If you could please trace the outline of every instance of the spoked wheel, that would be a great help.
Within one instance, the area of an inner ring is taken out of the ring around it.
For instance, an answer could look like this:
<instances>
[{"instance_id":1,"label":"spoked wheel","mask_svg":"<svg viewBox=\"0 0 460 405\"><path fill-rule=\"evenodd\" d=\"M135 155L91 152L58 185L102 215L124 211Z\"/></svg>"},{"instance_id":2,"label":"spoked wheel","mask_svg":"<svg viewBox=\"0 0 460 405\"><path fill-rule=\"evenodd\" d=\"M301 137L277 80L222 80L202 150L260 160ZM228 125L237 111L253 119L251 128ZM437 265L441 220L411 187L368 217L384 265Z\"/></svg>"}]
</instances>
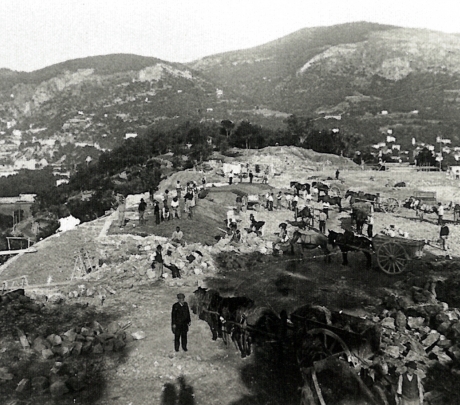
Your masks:
<instances>
[{"instance_id":1,"label":"spoked wheel","mask_svg":"<svg viewBox=\"0 0 460 405\"><path fill-rule=\"evenodd\" d=\"M385 212L393 213L397 211L399 209L400 205L398 200L394 198L389 198L385 200L382 205Z\"/></svg>"},{"instance_id":2,"label":"spoked wheel","mask_svg":"<svg viewBox=\"0 0 460 405\"><path fill-rule=\"evenodd\" d=\"M408 261L406 252L404 247L398 243L392 242L386 242L380 246L377 250L377 261L379 266L381 270L390 275L399 274L403 272Z\"/></svg>"},{"instance_id":3,"label":"spoked wheel","mask_svg":"<svg viewBox=\"0 0 460 405\"><path fill-rule=\"evenodd\" d=\"M335 196L340 197L341 195L341 190L336 186L332 186L329 191L329 195L331 196Z\"/></svg>"},{"instance_id":4,"label":"spoked wheel","mask_svg":"<svg viewBox=\"0 0 460 405\"><path fill-rule=\"evenodd\" d=\"M303 345L297 353L297 359L300 367L311 367L315 361L319 361L333 355L340 357L343 355L344 361L350 361L354 358L346 344L338 335L328 329L320 328L316 328L308 331L307 333L308 337L303 341Z\"/></svg>"}]
</instances>

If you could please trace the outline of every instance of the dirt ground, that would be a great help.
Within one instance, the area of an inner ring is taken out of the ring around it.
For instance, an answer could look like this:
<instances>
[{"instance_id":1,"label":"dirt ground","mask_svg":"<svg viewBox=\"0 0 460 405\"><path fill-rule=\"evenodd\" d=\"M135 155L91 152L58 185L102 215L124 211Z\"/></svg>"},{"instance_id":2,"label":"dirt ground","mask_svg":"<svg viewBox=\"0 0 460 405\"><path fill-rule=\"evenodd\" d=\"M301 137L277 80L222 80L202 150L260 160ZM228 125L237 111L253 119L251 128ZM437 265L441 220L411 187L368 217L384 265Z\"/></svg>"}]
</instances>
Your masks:
<instances>
[{"instance_id":1,"label":"dirt ground","mask_svg":"<svg viewBox=\"0 0 460 405\"><path fill-rule=\"evenodd\" d=\"M415 221L415 212L402 208L393 214L376 213L375 233L392 223L407 231L412 238L432 240L433 247L427 246L425 256L408 264L406 273L392 277L379 270L374 257L372 269L367 269L364 255L358 252L349 254L350 266L342 266L339 251L333 251L331 263L326 263L320 251L307 251L304 257L287 255L275 256L258 253L221 253L214 257L218 270L184 278L179 285L132 276L130 256L136 254L126 249L129 244L142 245L151 234L169 238L176 226L180 226L187 242L211 246L222 233L228 207L234 206L236 193L263 194L269 189L288 191L290 179L286 173L265 184L245 184L211 188L209 195L198 202L193 219L180 219L155 225L149 205L146 225L138 225L135 205L128 207L126 228L119 229L114 214L36 244L37 252L18 256L0 269L0 280L18 281L18 277L26 275L29 285L46 285L29 289L46 293L61 292L66 296L82 283L95 287L107 284L115 293L106 295L103 305L97 295L93 297L66 298L61 311L71 314L75 304L88 306L88 316L102 324L115 320L121 323L131 322L130 332L144 331L146 338L128 343L122 355L103 357L99 375L98 392L91 397L80 392L72 392L61 398L26 398L23 403L65 404L84 403L119 405L174 404L174 398L182 398L180 403L201 405L298 404L302 379L288 353L280 363L276 346L268 342L256 345L254 354L243 360L234 347L226 347L221 340L212 341L208 325L193 315L189 336L189 352L174 353L173 336L170 329L170 311L178 292L184 292L188 301L198 285L219 289L222 295L244 295L253 299L257 305L273 309L277 313L284 309L289 313L306 304L324 305L331 309L344 310L361 315L376 311L385 296L397 282L405 279L410 274L428 274L433 271L434 263L444 263L442 268L436 267L437 274L457 272L460 253L460 227L450 223L452 261L445 262L445 253L436 247L439 230L434 215L427 215L422 223ZM337 182L341 190L360 189L402 199L411 195L416 190L439 189L438 199L446 203L460 198L458 186L442 174L422 173L365 172L341 170L342 183ZM97 258L108 245L117 245L117 252L123 257L122 272L109 265L94 276L69 282L75 263L76 253L84 248ZM271 223L265 236L267 240L273 239L278 222L293 221L292 212L284 209L271 212L263 210L254 212L257 218ZM340 213L333 207L327 228L338 230L347 223L349 212ZM19 369L11 382L0 383L0 392L8 399L14 398L14 389L21 378ZM6 333L1 332L0 343L14 358L13 342L6 345ZM334 175L335 169L305 174L305 179L312 175L323 178ZM407 187L399 190L387 185L406 180ZM61 319L51 326L57 331L64 330ZM242 218L241 226L246 226L247 212ZM236 259L240 266L230 266ZM0 360L0 367L8 364Z\"/></svg>"}]
</instances>

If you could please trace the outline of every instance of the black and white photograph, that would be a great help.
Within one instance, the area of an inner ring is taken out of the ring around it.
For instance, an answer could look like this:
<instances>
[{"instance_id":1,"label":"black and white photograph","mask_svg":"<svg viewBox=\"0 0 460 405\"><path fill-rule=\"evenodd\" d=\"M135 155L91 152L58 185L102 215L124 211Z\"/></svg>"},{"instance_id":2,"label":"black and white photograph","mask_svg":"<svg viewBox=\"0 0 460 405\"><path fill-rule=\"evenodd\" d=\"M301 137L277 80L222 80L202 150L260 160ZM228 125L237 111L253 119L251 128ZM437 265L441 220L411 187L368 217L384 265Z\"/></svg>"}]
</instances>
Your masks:
<instances>
[{"instance_id":1,"label":"black and white photograph","mask_svg":"<svg viewBox=\"0 0 460 405\"><path fill-rule=\"evenodd\" d=\"M168 0L1 0L0 13L0 405L460 405L460 42L460 3L455 1L299 0Z\"/></svg>"}]
</instances>

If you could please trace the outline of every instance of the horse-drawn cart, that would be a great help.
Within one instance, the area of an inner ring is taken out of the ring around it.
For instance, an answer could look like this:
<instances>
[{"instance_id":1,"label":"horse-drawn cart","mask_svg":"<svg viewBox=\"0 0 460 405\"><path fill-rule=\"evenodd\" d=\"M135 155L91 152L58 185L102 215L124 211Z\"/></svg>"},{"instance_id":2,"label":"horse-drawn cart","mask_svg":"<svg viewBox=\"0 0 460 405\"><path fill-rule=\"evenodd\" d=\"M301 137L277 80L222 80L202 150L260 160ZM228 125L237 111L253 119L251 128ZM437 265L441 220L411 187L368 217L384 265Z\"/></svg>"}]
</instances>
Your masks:
<instances>
[{"instance_id":1,"label":"horse-drawn cart","mask_svg":"<svg viewBox=\"0 0 460 405\"><path fill-rule=\"evenodd\" d=\"M334 391L338 383L327 384L332 374L336 374L341 384L347 385L352 396L365 397L366 403L375 404L380 403L377 398L382 399L384 404L388 394L380 384L375 384L381 378L376 374L376 379L368 387L358 374L365 375L366 371L373 367L372 359L379 350L381 337L381 328L372 321L338 311L330 312L327 308L315 306L300 308L291 314L291 318L295 335L297 358L304 383L302 388L301 405L311 405L331 403L326 401L325 395L334 396ZM340 395L345 394L339 388ZM328 385L327 389L324 384Z\"/></svg>"},{"instance_id":2,"label":"horse-drawn cart","mask_svg":"<svg viewBox=\"0 0 460 405\"><path fill-rule=\"evenodd\" d=\"M381 270L390 275L402 273L410 260L421 257L424 246L427 244L425 240L417 240L399 237L391 237L387 235L377 234L372 239L374 250L375 251L378 265Z\"/></svg>"},{"instance_id":3,"label":"horse-drawn cart","mask_svg":"<svg viewBox=\"0 0 460 405\"><path fill-rule=\"evenodd\" d=\"M312 183L312 187L316 188L318 190L318 194L321 195L322 192L323 194L324 195L328 195L332 197L340 197L341 195L341 191L339 187L335 185L333 185L326 181L318 181Z\"/></svg>"},{"instance_id":4,"label":"horse-drawn cart","mask_svg":"<svg viewBox=\"0 0 460 405\"><path fill-rule=\"evenodd\" d=\"M334 246L338 246L342 253L343 261L342 265L348 265L348 260L347 258L348 252L357 251L361 252L366 256L368 268L372 265L372 255L375 255L378 266L384 272L390 275L400 274L404 271L409 261L416 258L421 258L424 246L429 243L425 240L417 240L395 236L380 234L375 235L372 239L359 234L357 235L350 231L346 231L341 233L329 230L328 242Z\"/></svg>"},{"instance_id":5,"label":"horse-drawn cart","mask_svg":"<svg viewBox=\"0 0 460 405\"><path fill-rule=\"evenodd\" d=\"M395 213L400 207L400 202L396 198L392 197L385 197L380 195L380 193L373 194L365 193L361 191L357 191L347 190L344 197L345 199L350 197L350 205L352 205L356 202L367 202L373 204L375 209L384 212Z\"/></svg>"}]
</instances>

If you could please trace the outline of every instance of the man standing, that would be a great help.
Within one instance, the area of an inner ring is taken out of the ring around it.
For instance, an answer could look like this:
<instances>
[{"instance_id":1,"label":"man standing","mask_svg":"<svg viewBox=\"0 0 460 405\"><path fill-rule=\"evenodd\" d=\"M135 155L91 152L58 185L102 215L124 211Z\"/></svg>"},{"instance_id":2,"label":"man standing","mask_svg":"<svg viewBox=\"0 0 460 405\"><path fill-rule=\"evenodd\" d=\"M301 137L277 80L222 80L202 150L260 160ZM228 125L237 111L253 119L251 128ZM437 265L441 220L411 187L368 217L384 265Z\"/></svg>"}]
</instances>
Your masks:
<instances>
[{"instance_id":1,"label":"man standing","mask_svg":"<svg viewBox=\"0 0 460 405\"><path fill-rule=\"evenodd\" d=\"M438 205L437 213L438 215L438 225L442 225L443 222L444 208L441 202L439 202Z\"/></svg>"},{"instance_id":2,"label":"man standing","mask_svg":"<svg viewBox=\"0 0 460 405\"><path fill-rule=\"evenodd\" d=\"M440 237L443 250L446 251L448 250L447 240L449 235L449 229L446 223L442 223L440 230Z\"/></svg>"},{"instance_id":3,"label":"man standing","mask_svg":"<svg viewBox=\"0 0 460 405\"><path fill-rule=\"evenodd\" d=\"M174 348L177 353L181 344L183 351L187 351L187 335L188 329L191 324L191 320L189 308L187 302L185 302L185 295L181 293L177 294L178 302L173 305L172 310L171 317L172 331L175 337L174 342Z\"/></svg>"},{"instance_id":4,"label":"man standing","mask_svg":"<svg viewBox=\"0 0 460 405\"><path fill-rule=\"evenodd\" d=\"M322 210L319 214L319 229L321 233L325 234L326 230L326 224L327 216L325 212L323 211Z\"/></svg>"},{"instance_id":5,"label":"man standing","mask_svg":"<svg viewBox=\"0 0 460 405\"><path fill-rule=\"evenodd\" d=\"M282 192L280 190L276 198L277 202L276 207L277 210L281 209L282 196Z\"/></svg>"},{"instance_id":6,"label":"man standing","mask_svg":"<svg viewBox=\"0 0 460 405\"><path fill-rule=\"evenodd\" d=\"M398 381L397 394L398 399L397 402L400 405L423 405L423 388L419 376L414 372L417 368L417 364L413 361L409 361L406 366L407 371L400 376Z\"/></svg>"},{"instance_id":7,"label":"man standing","mask_svg":"<svg viewBox=\"0 0 460 405\"><path fill-rule=\"evenodd\" d=\"M145 212L147 205L143 198L141 198L138 208L139 218L139 224L144 224L145 222L145 217L144 219Z\"/></svg>"},{"instance_id":8,"label":"man standing","mask_svg":"<svg viewBox=\"0 0 460 405\"><path fill-rule=\"evenodd\" d=\"M338 181L339 177L340 172L338 168L335 173L335 177Z\"/></svg>"},{"instance_id":9,"label":"man standing","mask_svg":"<svg viewBox=\"0 0 460 405\"><path fill-rule=\"evenodd\" d=\"M233 171L231 170L228 176L229 180L229 185L232 185L233 179Z\"/></svg>"},{"instance_id":10,"label":"man standing","mask_svg":"<svg viewBox=\"0 0 460 405\"><path fill-rule=\"evenodd\" d=\"M124 196L120 194L118 198L118 217L119 227L121 228L125 226L125 217L126 205L126 201Z\"/></svg>"},{"instance_id":11,"label":"man standing","mask_svg":"<svg viewBox=\"0 0 460 405\"><path fill-rule=\"evenodd\" d=\"M177 218L180 219L180 210L179 205L180 205L178 197L177 196L173 198L171 202L172 218L173 219Z\"/></svg>"},{"instance_id":12,"label":"man standing","mask_svg":"<svg viewBox=\"0 0 460 405\"><path fill-rule=\"evenodd\" d=\"M290 210L291 210L292 206L291 201L292 203L292 195L290 193L286 193L285 196L286 201L287 205L287 209Z\"/></svg>"},{"instance_id":13,"label":"man standing","mask_svg":"<svg viewBox=\"0 0 460 405\"><path fill-rule=\"evenodd\" d=\"M296 212L296 214L297 216L297 211L296 211L298 206L299 197L296 193L296 196L295 194L292 200L292 210Z\"/></svg>"},{"instance_id":14,"label":"man standing","mask_svg":"<svg viewBox=\"0 0 460 405\"><path fill-rule=\"evenodd\" d=\"M160 210L159 203L156 201L154 201L154 208L155 222L158 226L160 223Z\"/></svg>"},{"instance_id":15,"label":"man standing","mask_svg":"<svg viewBox=\"0 0 460 405\"><path fill-rule=\"evenodd\" d=\"M454 222L458 222L460 218L460 204L458 203L456 203L454 207Z\"/></svg>"},{"instance_id":16,"label":"man standing","mask_svg":"<svg viewBox=\"0 0 460 405\"><path fill-rule=\"evenodd\" d=\"M274 199L273 193L270 193L268 197L268 209L269 211L273 211L273 207Z\"/></svg>"},{"instance_id":17,"label":"man standing","mask_svg":"<svg viewBox=\"0 0 460 405\"><path fill-rule=\"evenodd\" d=\"M249 172L249 178L251 185L253 182L253 174L251 169Z\"/></svg>"},{"instance_id":18,"label":"man standing","mask_svg":"<svg viewBox=\"0 0 460 405\"><path fill-rule=\"evenodd\" d=\"M178 199L182 198L181 197L181 195L182 189L181 184L179 180L177 180L176 187L176 194Z\"/></svg>"},{"instance_id":19,"label":"man standing","mask_svg":"<svg viewBox=\"0 0 460 405\"><path fill-rule=\"evenodd\" d=\"M329 219L328 215L330 207L330 205L328 201L323 201L322 205L323 211L326 215L328 220L328 217Z\"/></svg>"},{"instance_id":20,"label":"man standing","mask_svg":"<svg viewBox=\"0 0 460 405\"><path fill-rule=\"evenodd\" d=\"M159 274L158 278L160 279L163 275L163 265L162 246L160 245L158 245L156 251L154 260L155 264L155 268L157 268L159 272Z\"/></svg>"},{"instance_id":21,"label":"man standing","mask_svg":"<svg viewBox=\"0 0 460 405\"><path fill-rule=\"evenodd\" d=\"M185 211L187 212L189 220L193 218L193 211L192 211L194 204L194 196L192 191L188 191L184 197L185 203Z\"/></svg>"},{"instance_id":22,"label":"man standing","mask_svg":"<svg viewBox=\"0 0 460 405\"><path fill-rule=\"evenodd\" d=\"M373 236L373 231L374 219L373 215L369 215L367 221L367 234L369 238L372 238Z\"/></svg>"}]
</instances>

